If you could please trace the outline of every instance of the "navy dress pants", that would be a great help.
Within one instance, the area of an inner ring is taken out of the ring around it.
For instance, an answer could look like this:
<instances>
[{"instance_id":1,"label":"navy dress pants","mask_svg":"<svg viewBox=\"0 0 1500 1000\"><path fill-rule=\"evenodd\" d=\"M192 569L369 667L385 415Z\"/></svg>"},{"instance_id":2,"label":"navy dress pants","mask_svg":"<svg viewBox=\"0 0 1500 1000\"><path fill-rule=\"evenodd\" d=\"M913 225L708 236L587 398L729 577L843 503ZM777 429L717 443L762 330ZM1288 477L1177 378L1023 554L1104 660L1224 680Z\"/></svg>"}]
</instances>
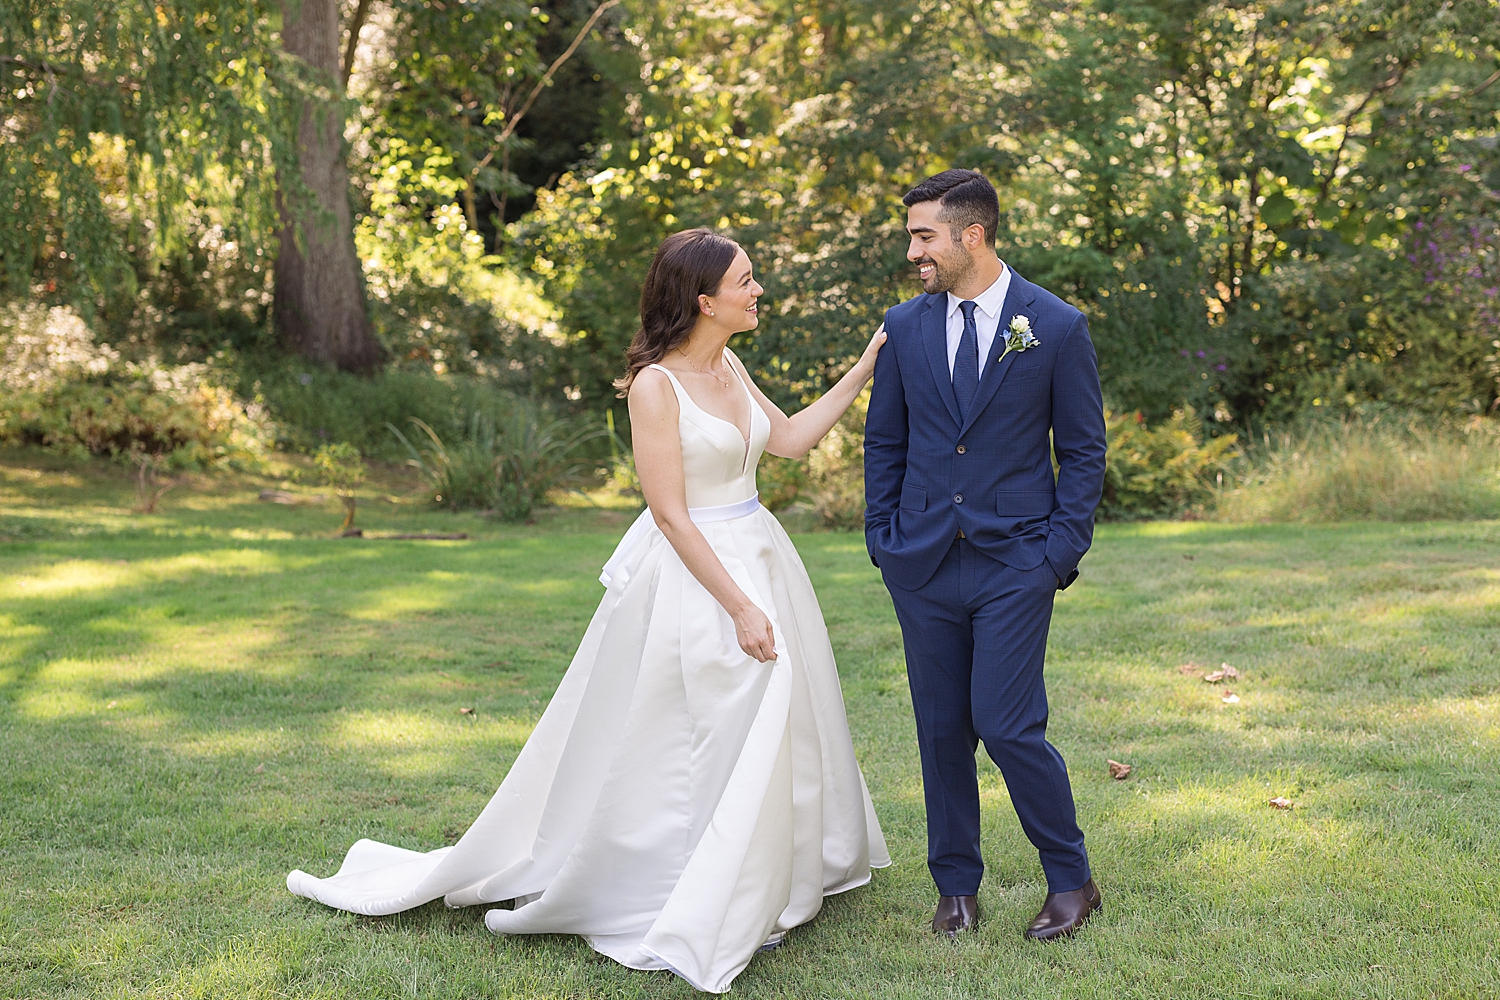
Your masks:
<instances>
[{"instance_id":1,"label":"navy dress pants","mask_svg":"<svg viewBox=\"0 0 1500 1000\"><path fill-rule=\"evenodd\" d=\"M983 873L975 752L980 741L1001 771L1023 830L1038 851L1051 893L1079 889L1090 879L1090 870L1063 757L1045 738L1048 711L1043 675L1045 649L1058 579L1047 562L1030 572L1013 569L978 552L965 540L957 538L930 582L916 590L904 590L887 580L902 631L920 749L929 838L929 869L941 895L976 895Z\"/></svg>"}]
</instances>

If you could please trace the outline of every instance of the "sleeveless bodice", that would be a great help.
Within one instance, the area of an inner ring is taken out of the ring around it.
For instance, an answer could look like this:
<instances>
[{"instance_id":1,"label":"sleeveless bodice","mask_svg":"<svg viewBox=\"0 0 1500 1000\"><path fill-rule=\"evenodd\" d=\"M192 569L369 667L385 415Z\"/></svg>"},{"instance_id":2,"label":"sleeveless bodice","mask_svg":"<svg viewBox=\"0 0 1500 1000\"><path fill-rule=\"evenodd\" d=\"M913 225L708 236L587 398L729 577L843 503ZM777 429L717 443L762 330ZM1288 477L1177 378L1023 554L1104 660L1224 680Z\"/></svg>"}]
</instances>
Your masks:
<instances>
[{"instance_id":1,"label":"sleeveless bodice","mask_svg":"<svg viewBox=\"0 0 1500 1000\"><path fill-rule=\"evenodd\" d=\"M673 373L663 366L655 364L648 366L664 373L671 383L679 403L679 427L687 504L689 508L715 507L745 501L756 495L756 466L770 434L770 421L732 365L731 370L740 383L750 407L750 433L748 443L733 423L709 413L697 405Z\"/></svg>"}]
</instances>

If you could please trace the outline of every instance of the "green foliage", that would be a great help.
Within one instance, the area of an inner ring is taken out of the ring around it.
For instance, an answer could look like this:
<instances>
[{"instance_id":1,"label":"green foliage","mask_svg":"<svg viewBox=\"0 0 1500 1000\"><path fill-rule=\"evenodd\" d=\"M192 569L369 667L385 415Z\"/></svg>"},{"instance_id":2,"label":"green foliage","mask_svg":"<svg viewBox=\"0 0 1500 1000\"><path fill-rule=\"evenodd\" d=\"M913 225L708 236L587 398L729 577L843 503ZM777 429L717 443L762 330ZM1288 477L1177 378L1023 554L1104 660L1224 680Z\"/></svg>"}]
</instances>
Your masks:
<instances>
[{"instance_id":1,"label":"green foliage","mask_svg":"<svg viewBox=\"0 0 1500 1000\"><path fill-rule=\"evenodd\" d=\"M70 310L60 307L8 310L0 319L0 443L41 445L67 454L150 458L152 467L203 468L218 464L257 465L269 434L259 407L239 401L207 365L164 366L153 357L130 363L107 344L96 345L87 326Z\"/></svg>"},{"instance_id":2,"label":"green foliage","mask_svg":"<svg viewBox=\"0 0 1500 1000\"><path fill-rule=\"evenodd\" d=\"M260 3L243 0L170 0L98 4L85 0L15 0L0 6L0 37L6 40L4 96L0 108L7 121L0 161L0 277L13 294L36 283L91 308L97 295L131 295L138 278L137 263L151 247L171 254L182 244L175 207L196 197L232 207L239 239L248 243L274 226L269 180L285 146L286 124L277 117L275 90L285 83L273 36L279 17Z\"/></svg>"},{"instance_id":3,"label":"green foliage","mask_svg":"<svg viewBox=\"0 0 1500 1000\"><path fill-rule=\"evenodd\" d=\"M393 424L387 428L409 452L408 464L417 470L431 491L433 502L454 511L474 509L492 511L506 521L525 521L552 490L574 483L590 464L580 459L580 447L603 434L600 429L566 419L551 419L535 405L514 399L497 414L480 411L472 412L464 435L449 446L429 424L415 417L407 421L422 435L420 448Z\"/></svg>"},{"instance_id":4,"label":"green foliage","mask_svg":"<svg viewBox=\"0 0 1500 1000\"><path fill-rule=\"evenodd\" d=\"M728 231L748 247L767 292L762 329L735 346L771 394L790 406L808 402L857 354L886 306L915 293L903 255L901 192L920 177L953 164L982 167L1000 188L1004 259L1088 313L1109 399L1156 422L1189 405L1215 428L1284 420L1312 405L1348 408L1370 399L1430 411L1488 412L1500 399L1500 123L1493 100L1500 34L1496 2L1259 0L1178 4L1146 0L971 4L739 2L687 5L645 0L610 10L514 133L501 140L542 74L594 8L592 0L467 4L398 0L361 36L348 90L355 225L376 330L400 367L488 380L510 390L598 406L619 369L649 252L666 232L700 223ZM248 0L169 0L163 3L18 0L0 9L8 85L0 97L0 269L11 292L96 312L107 337L183 361L266 346L277 176L288 164L290 100L312 84L278 49L279 7ZM358 443L321 412L295 423L360 447L387 449L381 426L417 414L447 435L438 411L412 406L363 423ZM534 193L538 209L510 228L504 225Z\"/></svg>"},{"instance_id":5,"label":"green foliage","mask_svg":"<svg viewBox=\"0 0 1500 1000\"><path fill-rule=\"evenodd\" d=\"M865 505L863 469L863 427L869 398L866 392L861 394L823 440L803 460L788 460L766 455L757 470L757 484L763 504L773 511L808 514L809 526L825 530L862 530ZM805 523L798 517L794 523Z\"/></svg>"},{"instance_id":6,"label":"green foliage","mask_svg":"<svg viewBox=\"0 0 1500 1000\"><path fill-rule=\"evenodd\" d=\"M1202 424L1192 410L1177 410L1170 419L1150 428L1140 412L1123 414L1106 413L1107 453L1103 496L1096 516L1101 520L1127 520L1170 517L1201 509L1214 498L1214 489L1237 456L1236 438L1233 434L1204 440Z\"/></svg>"},{"instance_id":7,"label":"green foliage","mask_svg":"<svg viewBox=\"0 0 1500 1000\"><path fill-rule=\"evenodd\" d=\"M417 417L431 426L445 439L465 436L473 413L484 412L496 419L511 406L517 395L495 380L471 376L437 376L431 370L390 368L367 378L288 359L259 355L240 359L240 392L260 397L276 422L280 448L310 453L329 441L344 441L358 448L364 455L390 460L406 457L406 450L388 433L387 425L405 426L409 418Z\"/></svg>"},{"instance_id":8,"label":"green foliage","mask_svg":"<svg viewBox=\"0 0 1500 1000\"><path fill-rule=\"evenodd\" d=\"M313 466L323 484L335 490L345 510L345 519L340 529L346 534L351 533L357 510L357 498L354 489L365 480L367 471L358 448L343 442L322 445L313 457Z\"/></svg>"},{"instance_id":9,"label":"green foliage","mask_svg":"<svg viewBox=\"0 0 1500 1000\"><path fill-rule=\"evenodd\" d=\"M147 381L131 383L97 384L70 384L47 390L7 394L0 404L0 441L9 444L37 444L66 453L127 456L134 452L166 457L174 467L206 467L224 460L253 461L253 444L244 432L247 420L229 391L205 385L185 395L159 390Z\"/></svg>"},{"instance_id":10,"label":"green foliage","mask_svg":"<svg viewBox=\"0 0 1500 1000\"><path fill-rule=\"evenodd\" d=\"M1459 428L1399 415L1377 413L1332 421L1316 421L1300 430L1265 436L1261 445L1251 450L1249 467L1236 487L1221 494L1216 511L1222 520L1326 522L1358 520L1417 521L1444 519L1484 519L1500 517L1500 428L1494 421L1475 418Z\"/></svg>"},{"instance_id":11,"label":"green foliage","mask_svg":"<svg viewBox=\"0 0 1500 1000\"><path fill-rule=\"evenodd\" d=\"M1494 3L1261 0L1242 3L951 4L650 6L642 10L642 66L619 126L587 169L561 181L525 230L535 270L564 312L570 384L601 394L633 327L633 306L646 252L666 232L694 224L725 228L746 244L768 291L762 329L736 350L784 401L805 401L859 349L882 309L909 295L899 195L915 179L953 164L984 168L1002 197L1001 254L1020 270L1088 312L1111 400L1159 420L1186 403L1223 424L1277 413L1281 398L1316 398L1338 360L1369 361L1370 350L1340 325L1363 322L1367 295L1389 320L1371 334L1382 341L1406 332L1428 292L1388 278L1392 262L1406 261L1417 222L1437 214L1484 245L1475 253L1492 261L1500 179L1497 116L1484 91L1500 48L1500 23ZM1496 338L1494 319L1472 302L1437 321L1462 348L1428 351L1462 368L1452 389L1490 406L1498 389L1483 354ZM1358 274L1332 306L1296 320L1300 305L1280 298L1287 285L1317 286L1318 276L1341 266ZM1441 361L1426 375L1396 367L1385 392L1416 398ZM1310 342L1333 346L1313 363ZM1423 404L1442 407L1446 389ZM1468 270L1450 269L1453 288Z\"/></svg>"},{"instance_id":12,"label":"green foliage","mask_svg":"<svg viewBox=\"0 0 1500 1000\"><path fill-rule=\"evenodd\" d=\"M756 482L761 504L775 513L789 508L798 498L807 485L808 477L806 462L781 458L767 454L763 456L756 470Z\"/></svg>"},{"instance_id":13,"label":"green foliage","mask_svg":"<svg viewBox=\"0 0 1500 1000\"><path fill-rule=\"evenodd\" d=\"M639 500L643 497L631 445L622 437L616 425L613 407L605 411L606 433L609 442L610 452L607 462L598 472L604 477L603 489L607 494Z\"/></svg>"}]
</instances>

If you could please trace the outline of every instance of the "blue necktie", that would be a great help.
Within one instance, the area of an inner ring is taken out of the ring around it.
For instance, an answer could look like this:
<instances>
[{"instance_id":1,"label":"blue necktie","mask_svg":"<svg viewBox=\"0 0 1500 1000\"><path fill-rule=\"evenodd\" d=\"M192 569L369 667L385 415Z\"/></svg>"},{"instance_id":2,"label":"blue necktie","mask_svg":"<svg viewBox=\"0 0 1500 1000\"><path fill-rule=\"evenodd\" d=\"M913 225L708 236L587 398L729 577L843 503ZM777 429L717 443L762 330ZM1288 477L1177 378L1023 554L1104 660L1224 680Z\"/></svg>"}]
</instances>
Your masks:
<instances>
[{"instance_id":1,"label":"blue necktie","mask_svg":"<svg viewBox=\"0 0 1500 1000\"><path fill-rule=\"evenodd\" d=\"M979 365L975 314L976 302L967 300L959 303L965 321L952 372L952 383L961 418L965 418L977 392L979 381Z\"/></svg>"}]
</instances>

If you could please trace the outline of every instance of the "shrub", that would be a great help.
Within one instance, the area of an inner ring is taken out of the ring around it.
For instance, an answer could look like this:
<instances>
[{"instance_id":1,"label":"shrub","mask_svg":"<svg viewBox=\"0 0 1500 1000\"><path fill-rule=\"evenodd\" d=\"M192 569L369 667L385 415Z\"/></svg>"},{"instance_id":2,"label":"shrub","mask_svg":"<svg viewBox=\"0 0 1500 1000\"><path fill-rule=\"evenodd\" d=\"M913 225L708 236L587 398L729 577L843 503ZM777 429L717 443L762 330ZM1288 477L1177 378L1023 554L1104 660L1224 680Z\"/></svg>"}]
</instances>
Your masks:
<instances>
[{"instance_id":1,"label":"shrub","mask_svg":"<svg viewBox=\"0 0 1500 1000\"><path fill-rule=\"evenodd\" d=\"M281 449L309 453L330 442L345 442L359 449L364 456L399 459L405 452L386 430L387 425L407 426L408 418L417 417L447 438L465 432L464 422L456 419L460 392L455 382L436 377L429 372L390 370L363 377L286 358L247 358L243 363L240 391L261 397L277 423L277 444Z\"/></svg>"},{"instance_id":2,"label":"shrub","mask_svg":"<svg viewBox=\"0 0 1500 1000\"><path fill-rule=\"evenodd\" d=\"M340 529L346 535L356 532L353 528L357 507L357 500L354 490L365 479L366 469L359 450L343 442L321 446L314 457L313 463L324 485L335 490L345 510L345 519Z\"/></svg>"},{"instance_id":3,"label":"shrub","mask_svg":"<svg viewBox=\"0 0 1500 1000\"><path fill-rule=\"evenodd\" d=\"M1315 424L1276 435L1266 434L1261 445L1250 452L1247 470L1237 484L1220 495L1216 513L1225 520L1314 522L1353 520L1413 520L1489 518L1500 516L1500 430L1493 421L1476 417L1460 428L1386 413Z\"/></svg>"},{"instance_id":4,"label":"shrub","mask_svg":"<svg viewBox=\"0 0 1500 1000\"><path fill-rule=\"evenodd\" d=\"M763 456L756 471L756 483L762 505L774 512L785 510L797 501L808 482L807 466L804 461L781 458L767 454Z\"/></svg>"},{"instance_id":5,"label":"shrub","mask_svg":"<svg viewBox=\"0 0 1500 1000\"><path fill-rule=\"evenodd\" d=\"M832 530L863 530L865 502L863 467L863 448L864 430L869 394L867 388L806 459L808 481L802 495L810 502L819 527Z\"/></svg>"},{"instance_id":6,"label":"shrub","mask_svg":"<svg viewBox=\"0 0 1500 1000\"><path fill-rule=\"evenodd\" d=\"M862 528L864 515L863 430L869 393L864 391L816 447L803 460L789 460L770 456L763 458L757 472L757 483L763 504L774 512L798 508L811 514L816 527L831 530L854 530Z\"/></svg>"},{"instance_id":7,"label":"shrub","mask_svg":"<svg viewBox=\"0 0 1500 1000\"><path fill-rule=\"evenodd\" d=\"M390 432L405 446L410 457L407 463L418 470L432 491L434 502L453 510L471 509L492 510L505 520L525 520L550 491L573 482L588 463L577 459L581 446L604 432L572 421L549 418L537 405L512 399L497 418L480 410L470 415L465 434L449 446L429 424L415 416L408 421L426 441L418 448L394 425L389 425Z\"/></svg>"},{"instance_id":8,"label":"shrub","mask_svg":"<svg viewBox=\"0 0 1500 1000\"><path fill-rule=\"evenodd\" d=\"M1216 486L1237 454L1235 435L1204 440L1202 424L1191 409L1181 409L1155 428L1149 427L1140 413L1116 414L1106 411L1106 472L1102 498L1096 515L1099 520L1128 520L1176 516L1205 506L1213 499Z\"/></svg>"},{"instance_id":9,"label":"shrub","mask_svg":"<svg viewBox=\"0 0 1500 1000\"><path fill-rule=\"evenodd\" d=\"M68 453L119 456L152 455L155 467L203 467L222 462L257 465L270 430L258 406L244 403L217 381L217 373L207 365L164 366L153 359L128 363L107 345L95 345L87 326L67 309L32 306L8 309L0 327L0 443L35 444Z\"/></svg>"}]
</instances>

